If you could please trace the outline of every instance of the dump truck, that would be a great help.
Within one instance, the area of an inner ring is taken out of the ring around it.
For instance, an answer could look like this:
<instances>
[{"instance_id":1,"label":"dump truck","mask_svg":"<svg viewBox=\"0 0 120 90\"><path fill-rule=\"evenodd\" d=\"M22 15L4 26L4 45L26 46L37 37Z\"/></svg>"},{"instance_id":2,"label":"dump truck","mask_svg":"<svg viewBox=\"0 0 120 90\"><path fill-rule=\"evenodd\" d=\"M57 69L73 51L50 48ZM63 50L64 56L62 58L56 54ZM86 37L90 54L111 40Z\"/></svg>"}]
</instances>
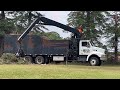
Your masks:
<instances>
[{"instance_id":1,"label":"dump truck","mask_svg":"<svg viewBox=\"0 0 120 90\"><path fill-rule=\"evenodd\" d=\"M18 48L16 55L18 57L23 57L29 60L38 64L47 64L51 62L69 62L73 61L88 62L92 66L100 66L103 61L106 61L105 49L98 47L94 46L94 44L89 40L82 40L81 38L83 29L81 27L79 28L73 28L69 26L63 24L53 20L45 17L43 16L39 13L37 13L37 15L32 14L36 19L32 22L30 26L18 37L16 35L17 39L18 40L12 40L19 44L17 46L16 48ZM39 36L29 36L28 34L36 24L49 25L55 26L59 28L61 28L72 33L70 40L46 40L42 38Z\"/></svg>"}]
</instances>

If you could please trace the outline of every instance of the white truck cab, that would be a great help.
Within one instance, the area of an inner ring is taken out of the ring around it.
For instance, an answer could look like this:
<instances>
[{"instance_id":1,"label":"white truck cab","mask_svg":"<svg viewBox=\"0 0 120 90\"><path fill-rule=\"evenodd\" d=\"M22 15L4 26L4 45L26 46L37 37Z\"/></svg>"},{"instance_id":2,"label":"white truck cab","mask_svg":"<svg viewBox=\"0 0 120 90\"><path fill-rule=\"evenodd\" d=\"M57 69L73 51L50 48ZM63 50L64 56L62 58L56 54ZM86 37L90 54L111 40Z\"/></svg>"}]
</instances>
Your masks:
<instances>
[{"instance_id":1,"label":"white truck cab","mask_svg":"<svg viewBox=\"0 0 120 90\"><path fill-rule=\"evenodd\" d=\"M88 61L89 62L91 66L100 66L101 65L101 61L106 61L107 60L106 57L105 53L105 49L97 47L89 40L80 40L79 47L79 53L80 59L82 59L84 61Z\"/></svg>"}]
</instances>

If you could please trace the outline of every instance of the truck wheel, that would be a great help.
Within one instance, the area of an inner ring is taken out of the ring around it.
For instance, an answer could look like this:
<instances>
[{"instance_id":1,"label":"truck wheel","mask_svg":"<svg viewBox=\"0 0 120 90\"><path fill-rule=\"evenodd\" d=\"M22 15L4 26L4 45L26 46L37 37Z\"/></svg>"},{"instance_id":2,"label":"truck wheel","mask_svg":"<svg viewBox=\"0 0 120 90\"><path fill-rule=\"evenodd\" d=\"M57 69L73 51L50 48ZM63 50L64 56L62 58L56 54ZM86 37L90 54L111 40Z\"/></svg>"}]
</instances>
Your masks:
<instances>
[{"instance_id":1,"label":"truck wheel","mask_svg":"<svg viewBox=\"0 0 120 90\"><path fill-rule=\"evenodd\" d=\"M24 59L25 60L29 63L33 63L33 58L30 56L25 56Z\"/></svg>"},{"instance_id":2,"label":"truck wheel","mask_svg":"<svg viewBox=\"0 0 120 90\"><path fill-rule=\"evenodd\" d=\"M38 64L44 64L44 58L41 56L37 56L35 59L35 63Z\"/></svg>"},{"instance_id":3,"label":"truck wheel","mask_svg":"<svg viewBox=\"0 0 120 90\"><path fill-rule=\"evenodd\" d=\"M100 66L101 64L101 60L100 62L99 58L95 57L91 57L89 61L90 65L93 66Z\"/></svg>"}]
</instances>

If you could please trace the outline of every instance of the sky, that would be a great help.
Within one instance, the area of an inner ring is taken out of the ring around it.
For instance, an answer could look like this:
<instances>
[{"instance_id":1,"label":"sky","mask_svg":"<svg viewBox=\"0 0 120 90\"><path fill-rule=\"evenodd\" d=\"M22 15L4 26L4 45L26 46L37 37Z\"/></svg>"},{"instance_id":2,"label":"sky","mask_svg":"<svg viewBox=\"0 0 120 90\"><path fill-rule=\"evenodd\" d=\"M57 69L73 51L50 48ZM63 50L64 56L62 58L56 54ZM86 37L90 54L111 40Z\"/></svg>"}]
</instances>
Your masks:
<instances>
[{"instance_id":1,"label":"sky","mask_svg":"<svg viewBox=\"0 0 120 90\"><path fill-rule=\"evenodd\" d=\"M46 17L53 20L66 25L67 24L68 24L67 20L68 16L68 13L69 15L70 11L38 11ZM49 29L49 31L54 31L58 33L61 37L66 38L66 37L70 37L70 34L72 33L68 32L63 32L64 30L60 28L53 26L48 26L48 25L45 27Z\"/></svg>"}]
</instances>

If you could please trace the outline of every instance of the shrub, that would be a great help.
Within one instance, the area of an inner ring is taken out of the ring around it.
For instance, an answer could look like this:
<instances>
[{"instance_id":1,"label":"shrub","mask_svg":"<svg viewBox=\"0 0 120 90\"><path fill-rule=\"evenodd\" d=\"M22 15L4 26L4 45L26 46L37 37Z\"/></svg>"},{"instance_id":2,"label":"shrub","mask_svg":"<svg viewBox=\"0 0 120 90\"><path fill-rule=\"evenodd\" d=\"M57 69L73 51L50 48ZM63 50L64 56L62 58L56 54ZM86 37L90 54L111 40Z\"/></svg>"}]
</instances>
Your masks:
<instances>
[{"instance_id":1,"label":"shrub","mask_svg":"<svg viewBox=\"0 0 120 90\"><path fill-rule=\"evenodd\" d=\"M18 62L18 61L14 54L8 53L4 53L1 57L2 60L3 58L3 63L6 64L14 63Z\"/></svg>"},{"instance_id":2,"label":"shrub","mask_svg":"<svg viewBox=\"0 0 120 90\"><path fill-rule=\"evenodd\" d=\"M13 54L9 53L5 53L1 56L0 60L0 64L29 64L28 61L24 60L24 58L18 58Z\"/></svg>"},{"instance_id":3,"label":"shrub","mask_svg":"<svg viewBox=\"0 0 120 90\"><path fill-rule=\"evenodd\" d=\"M0 64L3 64L3 59L0 58Z\"/></svg>"}]
</instances>

